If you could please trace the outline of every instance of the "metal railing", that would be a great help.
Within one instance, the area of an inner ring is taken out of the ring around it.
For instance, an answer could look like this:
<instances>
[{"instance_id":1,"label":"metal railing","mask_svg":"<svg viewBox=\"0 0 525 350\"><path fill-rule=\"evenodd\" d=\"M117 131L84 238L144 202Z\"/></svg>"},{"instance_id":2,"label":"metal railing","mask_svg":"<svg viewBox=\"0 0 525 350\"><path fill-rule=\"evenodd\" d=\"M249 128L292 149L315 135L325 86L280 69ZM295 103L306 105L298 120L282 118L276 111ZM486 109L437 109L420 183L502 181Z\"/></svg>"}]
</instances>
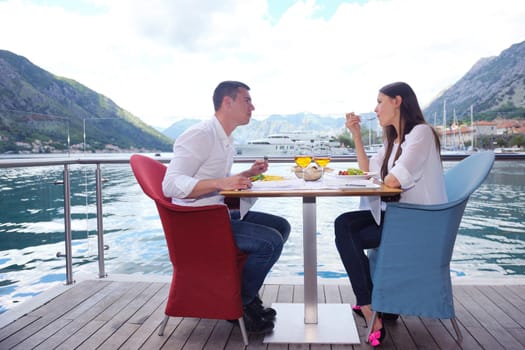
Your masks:
<instances>
[{"instance_id":1,"label":"metal railing","mask_svg":"<svg viewBox=\"0 0 525 350\"><path fill-rule=\"evenodd\" d=\"M111 157L97 156L83 156L76 157L70 156L71 157L28 158L18 158L0 159L0 168L19 168L49 166L63 166L63 177L62 181L55 181L55 184L63 184L64 212L64 228L65 254L57 253L57 257L64 257L66 260L66 284L74 284L72 265L73 267L71 220L71 202L70 169L70 165L96 165L95 175L96 179L96 201L98 264L99 270L98 277L102 278L106 277L104 258L104 250L109 249L104 243L103 208L102 191L102 184L103 182L101 165L106 164L129 164L130 155L124 156L112 155ZM289 156L277 156L268 158L270 162L279 163L294 163L293 157ZM520 160L525 159L525 155L500 155L496 154L496 160ZM333 156L331 161L335 163L340 162L356 162L355 156ZM262 157L239 156L234 158L236 163L250 163ZM454 155L442 156L442 160L455 161L460 160L469 155ZM156 156L151 156L164 163L168 163L171 158Z\"/></svg>"},{"instance_id":2,"label":"metal railing","mask_svg":"<svg viewBox=\"0 0 525 350\"><path fill-rule=\"evenodd\" d=\"M78 158L69 157L65 158L35 158L13 159L0 159L0 168L34 167L63 165L63 179L54 183L63 185L64 215L64 230L65 254L58 252L56 256L65 258L66 262L66 284L74 284L73 273L72 239L71 222L71 198L70 165L96 165L95 178L96 176L96 202L98 261L99 272L98 276L102 278L106 277L104 258L104 250L109 249L104 244L104 237L102 195L102 185L103 181L102 177L101 164L129 164L129 157L110 157L112 158L82 156Z\"/></svg>"}]
</instances>

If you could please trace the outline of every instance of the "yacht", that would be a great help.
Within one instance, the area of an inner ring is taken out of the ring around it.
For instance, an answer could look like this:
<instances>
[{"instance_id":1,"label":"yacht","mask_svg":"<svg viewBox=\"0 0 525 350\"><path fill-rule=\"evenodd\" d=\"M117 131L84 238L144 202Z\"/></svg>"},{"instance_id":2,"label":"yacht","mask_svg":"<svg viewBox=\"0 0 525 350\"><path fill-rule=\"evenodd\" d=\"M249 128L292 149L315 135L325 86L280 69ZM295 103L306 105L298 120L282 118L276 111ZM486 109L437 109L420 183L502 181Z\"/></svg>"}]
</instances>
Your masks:
<instances>
[{"instance_id":1,"label":"yacht","mask_svg":"<svg viewBox=\"0 0 525 350\"><path fill-rule=\"evenodd\" d=\"M308 131L293 131L291 132L271 134L264 138L249 141L245 144L239 144L235 145L237 155L245 156L264 155L293 155L295 146L299 143L309 143L313 147L320 144L327 144L331 149L333 154L346 154L350 153L345 148L340 146L339 142L335 138L323 135L317 135Z\"/></svg>"}]
</instances>

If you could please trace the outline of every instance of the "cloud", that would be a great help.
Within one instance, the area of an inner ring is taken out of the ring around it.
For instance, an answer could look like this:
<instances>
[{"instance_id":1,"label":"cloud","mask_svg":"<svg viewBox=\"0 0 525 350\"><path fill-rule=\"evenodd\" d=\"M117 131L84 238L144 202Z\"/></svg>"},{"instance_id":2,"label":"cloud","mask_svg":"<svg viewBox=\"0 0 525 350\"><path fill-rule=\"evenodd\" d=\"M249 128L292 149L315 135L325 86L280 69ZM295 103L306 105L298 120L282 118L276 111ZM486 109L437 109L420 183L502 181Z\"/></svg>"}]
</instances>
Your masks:
<instances>
[{"instance_id":1,"label":"cloud","mask_svg":"<svg viewBox=\"0 0 525 350\"><path fill-rule=\"evenodd\" d=\"M11 34L2 36L0 47L24 56L34 63L55 74L71 78L111 98L119 105L152 125L168 126L178 117L208 117L213 111L211 97L213 89L221 80L236 79L249 83L256 110L256 118L275 113L293 113L304 111L326 114L342 114L347 111L366 112L373 110L378 88L387 83L401 79L411 84L423 105L428 104L437 94L457 81L482 57L497 55L512 44L525 40L525 2L518 0L487 1L423 0L371 0L366 3L342 1L329 17L323 12L320 0L297 0L281 14L270 13L268 2L261 0L237 0L213 1L177 0L128 1L122 0L91 0L60 6L60 2L34 2L26 0L0 0L0 32Z\"/></svg>"}]
</instances>

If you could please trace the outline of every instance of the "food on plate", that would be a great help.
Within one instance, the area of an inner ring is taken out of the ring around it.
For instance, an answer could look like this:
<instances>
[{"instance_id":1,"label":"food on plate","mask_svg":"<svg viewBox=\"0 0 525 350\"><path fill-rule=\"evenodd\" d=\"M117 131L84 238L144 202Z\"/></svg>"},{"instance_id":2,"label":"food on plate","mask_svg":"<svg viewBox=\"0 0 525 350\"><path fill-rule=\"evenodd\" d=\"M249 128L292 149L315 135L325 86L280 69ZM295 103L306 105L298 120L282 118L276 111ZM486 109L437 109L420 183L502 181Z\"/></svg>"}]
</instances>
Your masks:
<instances>
[{"instance_id":1,"label":"food on plate","mask_svg":"<svg viewBox=\"0 0 525 350\"><path fill-rule=\"evenodd\" d=\"M258 174L260 175L253 176L250 178L252 182L255 181L279 181L284 179L284 177L282 176L272 175Z\"/></svg>"},{"instance_id":2,"label":"food on plate","mask_svg":"<svg viewBox=\"0 0 525 350\"><path fill-rule=\"evenodd\" d=\"M361 169L353 168L349 168L345 170L340 170L338 173L338 175L363 175L364 173Z\"/></svg>"}]
</instances>

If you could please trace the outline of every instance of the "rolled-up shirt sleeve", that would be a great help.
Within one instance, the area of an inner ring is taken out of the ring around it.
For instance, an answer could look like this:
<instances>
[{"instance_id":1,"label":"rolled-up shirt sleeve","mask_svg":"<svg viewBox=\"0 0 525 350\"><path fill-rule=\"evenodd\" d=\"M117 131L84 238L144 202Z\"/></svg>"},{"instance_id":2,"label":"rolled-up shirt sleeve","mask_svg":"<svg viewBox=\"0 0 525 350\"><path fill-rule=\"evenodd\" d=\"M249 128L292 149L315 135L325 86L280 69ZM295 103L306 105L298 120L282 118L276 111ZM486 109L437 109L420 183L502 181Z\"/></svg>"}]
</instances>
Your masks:
<instances>
[{"instance_id":1,"label":"rolled-up shirt sleeve","mask_svg":"<svg viewBox=\"0 0 525 350\"><path fill-rule=\"evenodd\" d=\"M195 175L201 166L206 160L209 154L206 150L209 150L211 145L209 145L210 141L206 134L197 129L193 132L188 132L178 137L173 147L174 155L168 166L162 185L163 192L166 197L177 198L186 198L193 190L199 180ZM193 144L198 144L198 147L187 147Z\"/></svg>"},{"instance_id":2,"label":"rolled-up shirt sleeve","mask_svg":"<svg viewBox=\"0 0 525 350\"><path fill-rule=\"evenodd\" d=\"M432 147L435 147L434 136L430 126L422 124L414 127L412 131L406 135L406 138L402 145L402 153L389 172L391 174L396 177L401 185L401 188L405 190L413 187L423 174L424 166Z\"/></svg>"}]
</instances>

